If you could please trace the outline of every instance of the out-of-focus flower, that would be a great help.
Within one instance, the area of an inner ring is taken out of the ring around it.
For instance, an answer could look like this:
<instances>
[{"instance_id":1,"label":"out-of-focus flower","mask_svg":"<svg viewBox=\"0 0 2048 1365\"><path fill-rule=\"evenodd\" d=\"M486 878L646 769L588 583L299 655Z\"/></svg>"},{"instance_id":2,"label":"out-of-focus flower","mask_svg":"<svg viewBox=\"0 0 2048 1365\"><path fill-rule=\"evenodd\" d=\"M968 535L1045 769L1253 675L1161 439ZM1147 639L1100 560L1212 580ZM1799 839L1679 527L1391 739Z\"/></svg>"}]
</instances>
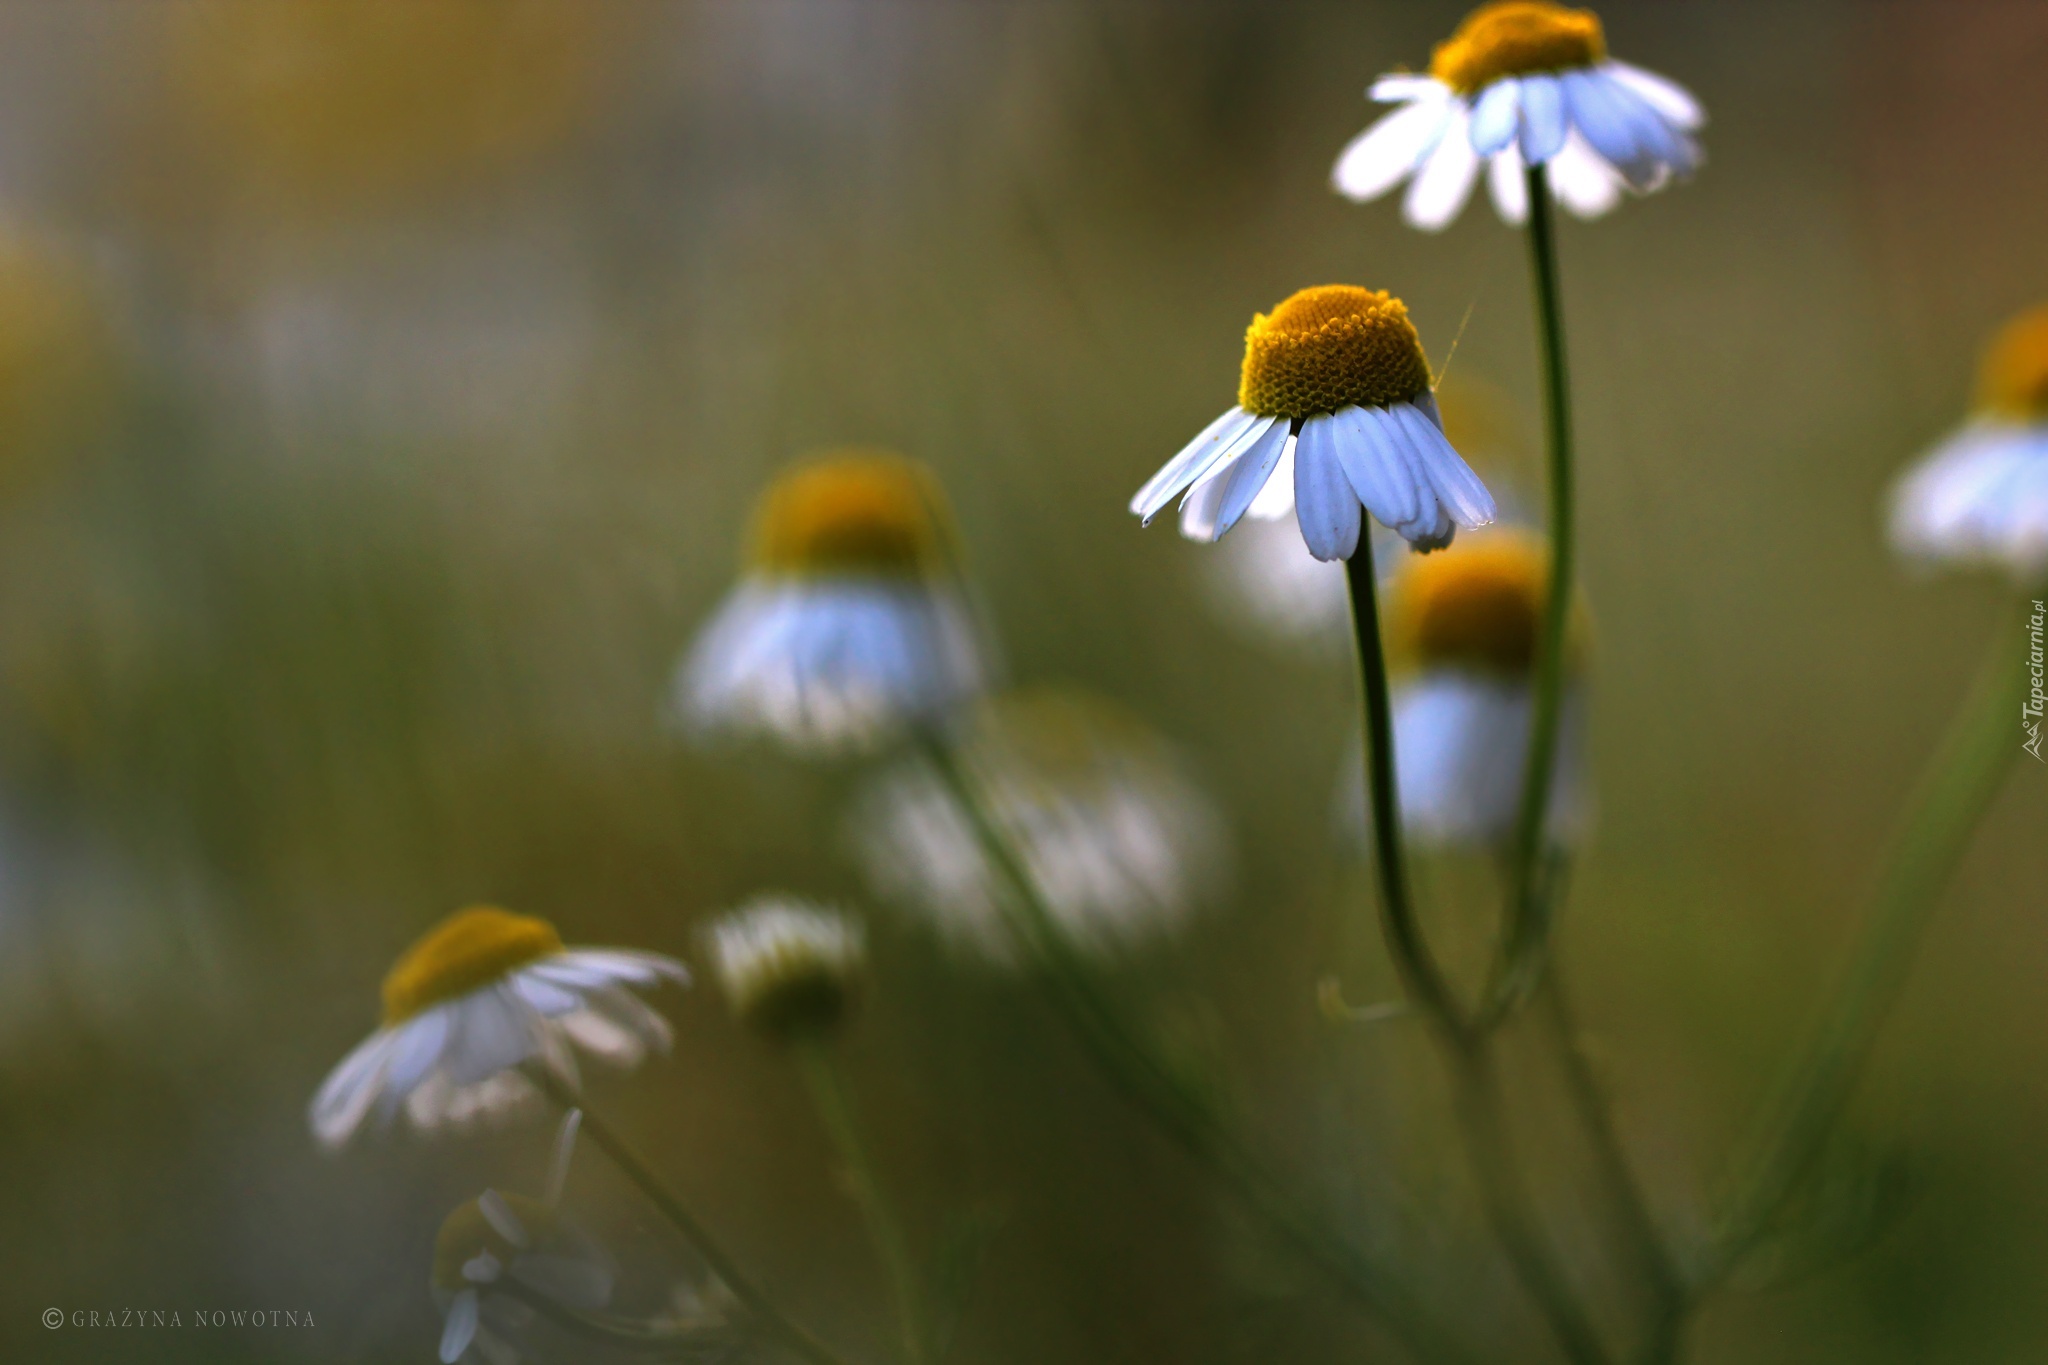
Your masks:
<instances>
[{"instance_id":1,"label":"out-of-focus flower","mask_svg":"<svg viewBox=\"0 0 2048 1365\"><path fill-rule=\"evenodd\" d=\"M1120 708L1098 698L1066 690L1032 689L990 700L979 709L961 747L964 765L988 810L1069 938L1086 950L1110 954L1174 932L1198 904L1215 896L1227 865L1223 819L1164 740ZM1001 963L1014 962L1016 952L998 897L1010 894L983 855L969 817L925 764L908 763L879 777L856 805L852 833L876 893L922 911L948 941Z\"/></svg>"},{"instance_id":2,"label":"out-of-focus flower","mask_svg":"<svg viewBox=\"0 0 2048 1365\"><path fill-rule=\"evenodd\" d=\"M1547 551L1540 537L1505 526L1472 538L1444 555L1410 560L1396 578L1389 606L1391 645L1396 657L1413 670L1395 686L1393 732L1397 789L1405 834L1424 845L1496 846L1511 834L1519 804L1533 705L1531 675L1547 580ZM1574 678L1576 659L1568 659L1567 689L1547 819L1548 839L1567 845L1583 837L1588 816L1582 771L1582 700ZM1347 828L1364 830L1365 794L1360 764L1346 766L1339 811Z\"/></svg>"},{"instance_id":3,"label":"out-of-focus flower","mask_svg":"<svg viewBox=\"0 0 2048 1365\"><path fill-rule=\"evenodd\" d=\"M25 234L0 230L0 498L33 486L101 430L115 382L113 338L103 306L84 267L60 249Z\"/></svg>"},{"instance_id":4,"label":"out-of-focus flower","mask_svg":"<svg viewBox=\"0 0 2048 1365\"><path fill-rule=\"evenodd\" d=\"M417 0L388 4L343 0L212 0L175 11L165 59L175 105L169 123L245 207L274 218L320 218L422 192L435 192L511 164L560 143L590 109L601 86L608 23L601 7L569 4L506 4L496 0Z\"/></svg>"},{"instance_id":5,"label":"out-of-focus flower","mask_svg":"<svg viewBox=\"0 0 2048 1365\"><path fill-rule=\"evenodd\" d=\"M1253 321L1247 332L1238 403L1205 429L1136 493L1129 508L1147 522L1182 493L1181 534L1196 541L1214 542L1246 515L1279 519L1292 507L1307 547L1318 560L1348 559L1356 549L1365 510L1423 551L1449 544L1457 526L1480 526L1494 519L1493 499L1442 434L1427 360L1403 303L1386 293L1341 284L1303 289Z\"/></svg>"},{"instance_id":6,"label":"out-of-focus flower","mask_svg":"<svg viewBox=\"0 0 2048 1365\"><path fill-rule=\"evenodd\" d=\"M2024 581L2038 581L2048 570L2048 305L2041 305L2012 320L1988 345L1980 367L1976 417L1907 471L1891 492L1890 539L1901 554L1926 562L1986 563L2003 566Z\"/></svg>"},{"instance_id":7,"label":"out-of-focus flower","mask_svg":"<svg viewBox=\"0 0 2048 1365\"><path fill-rule=\"evenodd\" d=\"M537 1098L534 1086L517 1068L536 1059L571 1086L578 1082L572 1044L616 1066L635 1066L650 1048L666 1050L672 1033L665 1019L625 987L688 981L687 969L672 958L636 950L565 948L554 926L540 919L480 905L459 911L431 930L403 954L383 982L383 1025L331 1073L309 1106L313 1134L329 1149L344 1145L374 1111L387 1125L402 1105L414 1125L424 1130L504 1114Z\"/></svg>"},{"instance_id":8,"label":"out-of-focus flower","mask_svg":"<svg viewBox=\"0 0 2048 1365\"><path fill-rule=\"evenodd\" d=\"M859 992L867 958L863 925L844 913L785 896L766 894L712 924L707 935L716 971L738 1019L775 1038L826 1033L836 1027Z\"/></svg>"},{"instance_id":9,"label":"out-of-focus flower","mask_svg":"<svg viewBox=\"0 0 2048 1365\"><path fill-rule=\"evenodd\" d=\"M538 1315L533 1307L503 1289L510 1282L521 1290L585 1312L602 1308L610 1299L615 1279L613 1267L596 1243L559 1214L555 1200L542 1201L489 1189L482 1196L459 1207L444 1222L436 1239L431 1285L433 1297L444 1318L438 1358L447 1365L470 1357L496 1365L515 1365L528 1357L516 1344Z\"/></svg>"},{"instance_id":10,"label":"out-of-focus flower","mask_svg":"<svg viewBox=\"0 0 2048 1365\"><path fill-rule=\"evenodd\" d=\"M1608 57L1601 22L1593 12L1526 0L1503 0L1474 10L1450 39L1436 46L1428 75L1395 73L1378 78L1369 91L1375 101L1402 105L1349 143L1336 164L1332 179L1339 192L1359 202L1377 198L1413 176L1403 207L1407 222L1427 230L1442 229L1461 212L1485 159L1495 206L1504 220L1519 224L1527 216L1525 165L1547 164L1552 191L1568 210L1583 218L1596 218L1616 206L1624 187L1645 194L1692 173L1702 156L1690 134L1705 123L1701 107L1691 94L1669 79Z\"/></svg>"},{"instance_id":11,"label":"out-of-focus flower","mask_svg":"<svg viewBox=\"0 0 2048 1365\"><path fill-rule=\"evenodd\" d=\"M940 719L981 688L984 672L981 648L962 588L948 514L938 485L921 466L895 455L851 450L801 465L771 484L757 510L749 561L741 582L699 637L677 674L673 699L683 719L695 731L759 732L809 753L867 749L905 724Z\"/></svg>"}]
</instances>

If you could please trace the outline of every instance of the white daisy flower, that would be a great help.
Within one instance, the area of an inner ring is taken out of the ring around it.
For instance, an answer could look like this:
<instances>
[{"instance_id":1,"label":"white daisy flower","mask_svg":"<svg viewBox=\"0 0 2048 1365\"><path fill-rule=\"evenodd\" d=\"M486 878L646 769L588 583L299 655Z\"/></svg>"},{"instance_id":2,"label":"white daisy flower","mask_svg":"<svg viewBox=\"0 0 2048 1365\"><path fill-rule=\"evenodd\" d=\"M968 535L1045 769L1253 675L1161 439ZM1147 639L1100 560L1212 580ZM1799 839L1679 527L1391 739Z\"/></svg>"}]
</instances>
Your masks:
<instances>
[{"instance_id":1,"label":"white daisy flower","mask_svg":"<svg viewBox=\"0 0 2048 1365\"><path fill-rule=\"evenodd\" d=\"M981 645L962 591L941 494L924 469L897 456L849 451L801 466L770 485L757 512L751 561L743 580L701 635L677 673L673 699L684 722L695 731L762 733L807 752L827 752L868 747L899 725L941 716L981 689L984 673Z\"/></svg>"},{"instance_id":2,"label":"white daisy flower","mask_svg":"<svg viewBox=\"0 0 2048 1365\"><path fill-rule=\"evenodd\" d=\"M847 914L785 896L762 895L714 923L707 934L715 969L738 1019L777 1038L828 1031L839 1023L859 990L867 959L864 926Z\"/></svg>"},{"instance_id":3,"label":"white daisy flower","mask_svg":"<svg viewBox=\"0 0 2048 1365\"><path fill-rule=\"evenodd\" d=\"M963 745L963 760L988 809L1068 937L1083 949L1111 955L1172 934L1199 904L1217 897L1227 869L1226 833L1221 817L1162 739L1121 710L1098 698L1061 690L1031 690L985 703ZM936 774L917 762L883 774L856 804L852 835L870 881L879 895L923 912L949 942L1001 965L1014 965L1018 956L998 897L1004 894L969 821Z\"/></svg>"},{"instance_id":4,"label":"white daisy flower","mask_svg":"<svg viewBox=\"0 0 2048 1365\"><path fill-rule=\"evenodd\" d=\"M373 1113L386 1126L401 1108L422 1131L503 1115L536 1102L539 1092L518 1068L537 1059L573 1088L577 1083L575 1047L616 1066L635 1066L650 1048L666 1051L672 1034L666 1020L626 987L689 980L683 964L662 955L623 949L566 949L554 927L543 920L480 905L459 911L428 932L402 956L383 982L383 1025L334 1069L311 1102L308 1118L316 1138L330 1150L344 1145Z\"/></svg>"},{"instance_id":5,"label":"white daisy flower","mask_svg":"<svg viewBox=\"0 0 2048 1365\"><path fill-rule=\"evenodd\" d=\"M1504 221L1519 225L1527 214L1525 166L1545 164L1553 196L1579 218L1597 218L1617 205L1624 189L1646 194L1697 169L1703 157L1691 135L1706 121L1697 99L1669 79L1607 56L1601 22L1592 12L1528 0L1505 0L1473 10L1451 39L1437 46L1428 75L1384 75L1369 89L1373 100L1402 105L1350 142L1335 165L1332 182L1341 194L1368 202L1409 181L1403 216L1415 227L1435 231L1447 226L1464 207L1485 161L1494 204Z\"/></svg>"},{"instance_id":6,"label":"white daisy flower","mask_svg":"<svg viewBox=\"0 0 2048 1365\"><path fill-rule=\"evenodd\" d=\"M1890 532L1896 550L1922 562L1986 563L2003 566L2025 583L2039 582L2048 572L2048 304L2023 314L2006 326L1987 349L1980 372L1977 416L1902 476L1891 495Z\"/></svg>"},{"instance_id":7,"label":"white daisy flower","mask_svg":"<svg viewBox=\"0 0 2048 1365\"><path fill-rule=\"evenodd\" d=\"M1479 536L1443 555L1409 562L1395 580L1388 609L1394 650L1413 670L1395 685L1392 701L1396 785L1404 832L1419 845L1499 847L1511 836L1518 812L1534 706L1531 673L1548 571L1547 554L1539 537L1504 527ZM1548 838L1561 846L1580 842L1589 824L1589 800L1583 773L1583 705L1576 685L1568 682L1547 814ZM1364 834L1366 799L1361 764L1347 764L1339 807L1344 827Z\"/></svg>"},{"instance_id":8,"label":"white daisy flower","mask_svg":"<svg viewBox=\"0 0 2048 1365\"><path fill-rule=\"evenodd\" d=\"M1238 404L1216 419L1137 492L1129 507L1146 522L1182 494L1181 531L1190 540L1216 542L1246 514L1277 519L1292 509L1309 552L1322 561L1349 559L1357 548L1365 510L1425 552L1449 544L1457 528L1487 524L1496 514L1491 495L1443 436L1426 358L1403 303L1389 295L1344 284L1299 290L1267 314L1256 315L1247 333Z\"/></svg>"}]
</instances>

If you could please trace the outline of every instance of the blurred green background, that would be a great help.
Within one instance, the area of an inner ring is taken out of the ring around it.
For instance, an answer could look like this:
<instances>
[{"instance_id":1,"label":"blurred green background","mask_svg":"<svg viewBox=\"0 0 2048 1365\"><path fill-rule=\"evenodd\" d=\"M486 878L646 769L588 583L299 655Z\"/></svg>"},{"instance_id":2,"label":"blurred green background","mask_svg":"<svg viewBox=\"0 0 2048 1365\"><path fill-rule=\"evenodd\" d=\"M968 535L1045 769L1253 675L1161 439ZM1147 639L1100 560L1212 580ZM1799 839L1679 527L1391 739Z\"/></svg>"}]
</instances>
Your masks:
<instances>
[{"instance_id":1,"label":"blurred green background","mask_svg":"<svg viewBox=\"0 0 2048 1365\"><path fill-rule=\"evenodd\" d=\"M1212 1068L1252 1128L1359 1237L1401 1263L1502 1359L1550 1359L1476 1221L1425 1039L1411 1026L1332 1027L1314 1002L1328 972L1359 1002L1392 994L1360 872L1331 841L1330 799L1354 719L1346 664L1267 650L1212 609L1199 548L1126 516L1130 490L1231 400L1244 323L1298 286L1341 279L1401 294L1438 362L1470 310L1453 369L1509 394L1533 461L1534 354L1521 240L1478 201L1440 238L1326 188L1373 73L1425 60L1462 5L1042 0L499 0L18 0L0 7L0 1243L0 1355L11 1360L427 1362L440 1330L424 1281L439 1218L485 1185L539 1186L545 1127L435 1142L403 1132L323 1158L302 1115L324 1072L373 1025L381 973L424 926L475 899L551 917L569 940L695 953L694 926L757 889L779 886L872 910L877 983L848 1051L884 1165L927 1241L952 1210L989 1205L1005 1218L961 1341L964 1360L1401 1359L1311 1276L1271 1256L1194 1169L1118 1103L1028 986L969 966L866 897L843 833L854 772L680 746L660 721L672 661L729 584L751 496L778 465L817 444L894 444L940 471L1016 679L1085 681L1178 740L1231 819L1236 892L1119 985ZM1590 1037L1666 1226L1696 1234L1713 1174L1854 933L1875 853L2001 610L1989 577L1910 582L1883 549L1878 508L1888 478L1961 416L1979 338L2047 291L2048 9L2030 3L1605 5L1616 53L1687 83L1711 111L1699 179L1561 234L1582 438L1584 581L1598 626L1593 742L1602 823L1561 933ZM1855 1133L1908 1173L1909 1200L1871 1248L1787 1285L1715 1299L1690 1339L1697 1362L2036 1361L2048 1354L2047 774L2026 763L1981 831L1854 1110ZM592 1091L794 1312L871 1360L888 1337L884 1289L791 1072L700 987L658 1000L678 1024L675 1056ZM310 1310L314 1330L44 1330L47 1307ZM593 1151L573 1194L585 1222L658 1286L674 1255ZM1545 1198L1569 1247L1584 1195L1543 1076L1520 1087Z\"/></svg>"}]
</instances>

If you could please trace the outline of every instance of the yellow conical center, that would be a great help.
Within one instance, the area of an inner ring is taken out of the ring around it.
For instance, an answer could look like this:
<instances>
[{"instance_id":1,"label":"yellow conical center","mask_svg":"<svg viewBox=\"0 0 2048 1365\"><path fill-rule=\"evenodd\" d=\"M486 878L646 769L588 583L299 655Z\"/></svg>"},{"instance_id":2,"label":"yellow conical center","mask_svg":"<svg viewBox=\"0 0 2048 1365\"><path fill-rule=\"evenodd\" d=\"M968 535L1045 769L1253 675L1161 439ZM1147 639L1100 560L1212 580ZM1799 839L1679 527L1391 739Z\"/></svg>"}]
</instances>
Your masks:
<instances>
[{"instance_id":1,"label":"yellow conical center","mask_svg":"<svg viewBox=\"0 0 2048 1365\"><path fill-rule=\"evenodd\" d=\"M1526 674L1533 662L1548 576L1548 557L1543 543L1534 536L1510 530L1497 530L1480 536L1463 537L1447 552L1409 558L1396 585L1393 610L1398 642L1419 667L1460 667L1505 674Z\"/></svg>"},{"instance_id":2,"label":"yellow conical center","mask_svg":"<svg viewBox=\"0 0 2048 1365\"><path fill-rule=\"evenodd\" d=\"M931 576L943 570L948 558L942 494L925 468L897 455L849 450L817 459L782 475L763 495L756 512L751 557L752 567L772 574L798 576L877 575L895 577Z\"/></svg>"},{"instance_id":3,"label":"yellow conical center","mask_svg":"<svg viewBox=\"0 0 2048 1365\"><path fill-rule=\"evenodd\" d=\"M389 1027L435 1005L477 989L530 962L563 950L558 932L547 921L486 906L476 906L455 912L411 946L393 967L383 982L384 1023Z\"/></svg>"},{"instance_id":4,"label":"yellow conical center","mask_svg":"<svg viewBox=\"0 0 2048 1365\"><path fill-rule=\"evenodd\" d=\"M1389 294L1346 285L1326 285L1300 290L1266 314L1256 315L1247 333L1238 404L1250 413L1301 419L1352 405L1386 405L1414 398L1430 387L1430 368L1403 303Z\"/></svg>"},{"instance_id":5,"label":"yellow conical center","mask_svg":"<svg viewBox=\"0 0 2048 1365\"><path fill-rule=\"evenodd\" d=\"M499 1194L524 1227L529 1247L522 1249L507 1239L483 1214L479 1200L472 1200L450 1213L436 1236L431 1282L433 1287L453 1293L472 1284L462 1274L463 1267L480 1253L488 1252L503 1266L508 1266L514 1257L538 1244L554 1230L556 1215L541 1202L516 1194Z\"/></svg>"},{"instance_id":6,"label":"yellow conical center","mask_svg":"<svg viewBox=\"0 0 2048 1365\"><path fill-rule=\"evenodd\" d=\"M2018 316L2004 327L1985 350L1979 371L1978 400L1980 408L1991 415L2024 421L2048 420L2048 305L2041 305Z\"/></svg>"},{"instance_id":7,"label":"yellow conical center","mask_svg":"<svg viewBox=\"0 0 2048 1365\"><path fill-rule=\"evenodd\" d=\"M1504 0L1472 11L1451 38L1435 47L1429 73L1459 93L1470 96L1500 78L1538 72L1551 72L1594 65L1606 57L1601 21L1590 11L1527 0Z\"/></svg>"}]
</instances>

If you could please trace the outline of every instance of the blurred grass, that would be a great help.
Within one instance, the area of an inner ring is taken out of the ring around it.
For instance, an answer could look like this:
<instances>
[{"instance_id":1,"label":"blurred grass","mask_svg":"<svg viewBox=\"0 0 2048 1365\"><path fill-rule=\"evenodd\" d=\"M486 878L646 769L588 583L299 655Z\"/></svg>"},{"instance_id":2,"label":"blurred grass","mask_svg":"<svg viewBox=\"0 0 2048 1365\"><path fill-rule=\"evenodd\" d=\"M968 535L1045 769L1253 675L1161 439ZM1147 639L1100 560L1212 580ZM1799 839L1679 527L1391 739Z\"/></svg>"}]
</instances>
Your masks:
<instances>
[{"instance_id":1,"label":"blurred grass","mask_svg":"<svg viewBox=\"0 0 2048 1365\"><path fill-rule=\"evenodd\" d=\"M658 723L671 660L726 586L754 489L812 445L886 442L933 463L947 483L1018 680L1079 679L1136 708L1189 748L1236 824L1239 897L1129 982L1357 1228L1459 1304L1475 1335L1535 1352L1525 1312L1479 1245L1425 1049L1405 1024L1335 1032L1315 1013L1314 981L1337 970L1354 1000L1391 992L1358 876L1329 845L1329 801L1353 715L1343 667L1262 653L1207 614L1197 548L1126 517L1128 491L1231 398L1243 324L1299 285L1343 278L1402 294L1438 359L1471 309L1455 365L1534 409L1521 243L1479 203L1439 239L1325 188L1372 72L1424 59L1457 7L1352 4L424 3L403 23L378 4L52 6L0 5L0 172L10 221L88 269L109 337L89 420L14 438L0 538L0 761L9 874L0 906L0 1217L9 1228L0 1350L16 1360L427 1360L426 1248L443 1211L489 1182L538 1181L538 1132L315 1156L299 1116L318 1078L373 1021L376 979L415 932L458 903L488 897L556 920L570 939L690 951L694 923L764 885L864 901L839 830L849 780L755 753L688 753ZM1978 338L2048 288L2035 153L2048 25L2032 6L1915 3L1605 7L1616 50L1691 85L1713 113L1701 178L1562 236L1584 453L1586 587L1598 624L1595 739L1602 826L1563 933L1595 1045L1668 1224L1697 1226L1701 1187L1849 939L1874 850L1981 647L1998 591L1990 581L1908 582L1882 550L1876 506L1890 474L1959 416ZM988 1199L1009 1213L962 1344L969 1359L1217 1359L1354 1349L1356 1323L1253 1238L1101 1085L1025 987L956 966L877 907L878 989L852 1058L884 1159L928 1234L948 1209ZM1982 832L1857 1109L1859 1132L1911 1155L1920 1197L1874 1251L1793 1288L1718 1302L1696 1334L1697 1361L2036 1360L2048 1339L2047 1176L2031 1141L2048 1107L2039 907L2048 785L2026 768ZM792 1080L699 990L672 999L677 1058L596 1091L793 1306L867 1352L887 1332L880 1287ZM318 1331L259 1337L47 1333L31 1320L46 1305L311 1307ZM579 1174L602 1232L666 1255L596 1161ZM1548 1198L1571 1205L1572 1166L1547 1139Z\"/></svg>"}]
</instances>

